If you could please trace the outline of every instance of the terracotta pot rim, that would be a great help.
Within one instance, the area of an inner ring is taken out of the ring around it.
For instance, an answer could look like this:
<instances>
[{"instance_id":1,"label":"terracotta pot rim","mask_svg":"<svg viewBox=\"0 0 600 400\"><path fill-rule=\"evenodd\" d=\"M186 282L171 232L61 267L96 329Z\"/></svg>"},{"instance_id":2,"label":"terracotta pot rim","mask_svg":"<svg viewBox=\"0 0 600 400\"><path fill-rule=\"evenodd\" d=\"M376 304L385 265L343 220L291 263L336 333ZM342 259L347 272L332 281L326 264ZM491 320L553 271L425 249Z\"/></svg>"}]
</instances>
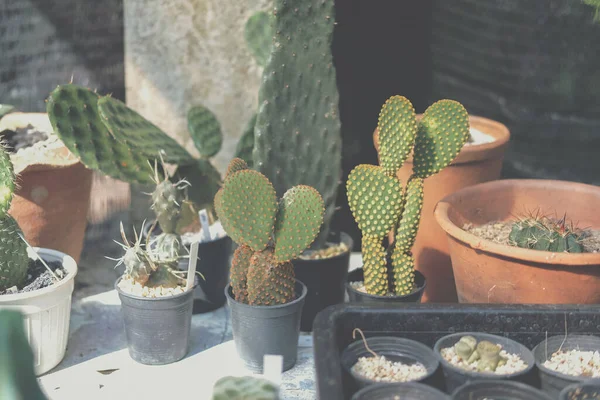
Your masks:
<instances>
[{"instance_id":1,"label":"terracotta pot rim","mask_svg":"<svg viewBox=\"0 0 600 400\"><path fill-rule=\"evenodd\" d=\"M520 248L496 243L479 237L462 229L453 223L449 217L449 212L452 208L453 203L465 196L477 198L480 192L501 188L530 187L554 185L573 192L590 192L597 193L600 198L600 187L581 183L556 180L526 179L504 179L475 185L462 189L447 196L438 202L433 213L437 222L447 235L474 249L511 259L522 260L527 262L554 265L584 266L595 265L600 266L600 253L584 253L580 254L566 253L558 253Z\"/></svg>"}]
</instances>

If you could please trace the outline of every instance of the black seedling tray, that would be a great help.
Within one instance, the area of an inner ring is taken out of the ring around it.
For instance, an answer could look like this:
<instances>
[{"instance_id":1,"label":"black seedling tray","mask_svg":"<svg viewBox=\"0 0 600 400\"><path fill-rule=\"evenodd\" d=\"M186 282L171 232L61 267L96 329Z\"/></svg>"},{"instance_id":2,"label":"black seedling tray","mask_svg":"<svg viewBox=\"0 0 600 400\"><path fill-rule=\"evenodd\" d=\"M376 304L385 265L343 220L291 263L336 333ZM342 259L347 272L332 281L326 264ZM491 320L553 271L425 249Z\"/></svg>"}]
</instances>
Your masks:
<instances>
[{"instance_id":1,"label":"black seedling tray","mask_svg":"<svg viewBox=\"0 0 600 400\"><path fill-rule=\"evenodd\" d=\"M531 349L547 337L565 334L565 327L568 334L589 334L600 335L600 305L509 305L425 304L409 304L386 306L373 306L346 303L333 306L322 311L315 320L313 334L318 398L322 400L337 400L350 399L355 392L350 375L343 370L340 360L341 352L353 341L352 336L353 328L360 328L367 338L374 336L397 336L417 340L433 348L436 341L449 333L464 332L484 332L508 337L521 343Z\"/></svg>"}]
</instances>

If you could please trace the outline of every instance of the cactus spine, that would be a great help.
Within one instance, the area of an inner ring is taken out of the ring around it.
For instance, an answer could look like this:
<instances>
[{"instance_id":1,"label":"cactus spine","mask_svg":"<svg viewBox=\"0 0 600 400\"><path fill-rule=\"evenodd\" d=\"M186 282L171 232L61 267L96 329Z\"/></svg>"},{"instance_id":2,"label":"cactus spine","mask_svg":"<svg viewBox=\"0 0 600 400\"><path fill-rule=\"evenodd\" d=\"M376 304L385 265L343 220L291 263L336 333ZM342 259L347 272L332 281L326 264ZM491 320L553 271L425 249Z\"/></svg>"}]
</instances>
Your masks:
<instances>
[{"instance_id":1,"label":"cactus spine","mask_svg":"<svg viewBox=\"0 0 600 400\"><path fill-rule=\"evenodd\" d=\"M450 100L440 100L427 109L422 119L418 123L413 105L403 96L391 96L382 107L378 120L380 166L361 164L352 170L347 181L347 192L350 208L362 234L362 250L364 266L364 285L369 294L386 295L391 285L396 295L407 295L415 289L414 274L415 263L411 251L418 230L424 195L424 180L440 171L452 162L468 139L469 135L468 113L460 103ZM393 285L389 282L386 251L382 244L386 234L393 229L395 240L391 247L391 262L393 270ZM403 189L397 173L413 151L413 173Z\"/></svg>"},{"instance_id":2,"label":"cactus spine","mask_svg":"<svg viewBox=\"0 0 600 400\"><path fill-rule=\"evenodd\" d=\"M312 247L318 249L324 246L328 236L330 223L334 213L338 186L341 179L341 126L338 107L339 97L336 82L336 74L331 52L331 45L335 21L334 0L312 0L300 2L285 0L276 0L273 18L273 46L263 73L263 81L259 93L259 109L254 133L255 139L253 156L254 168L269 177L279 197L290 187L303 184L313 187L323 196L325 207L324 220L321 231Z\"/></svg>"},{"instance_id":3,"label":"cactus spine","mask_svg":"<svg viewBox=\"0 0 600 400\"><path fill-rule=\"evenodd\" d=\"M548 218L537 215L525 218L521 218L513 223L511 231L509 235L509 244L519 247L524 248L545 251L575 253L583 253L582 237L572 226L568 226L566 222L566 214L560 221L555 221Z\"/></svg>"},{"instance_id":4,"label":"cactus spine","mask_svg":"<svg viewBox=\"0 0 600 400\"><path fill-rule=\"evenodd\" d=\"M318 233L322 223L324 210L323 199L313 187L298 185L289 189L278 202L272 183L259 172L247 169L244 160L234 159L230 164L224 184L215 197L215 209L225 231L239 246L234 254L231 269L231 287L236 300L252 305L271 305L282 304L292 301L295 295L295 279L293 266L290 261L296 257L312 243Z\"/></svg>"}]
</instances>

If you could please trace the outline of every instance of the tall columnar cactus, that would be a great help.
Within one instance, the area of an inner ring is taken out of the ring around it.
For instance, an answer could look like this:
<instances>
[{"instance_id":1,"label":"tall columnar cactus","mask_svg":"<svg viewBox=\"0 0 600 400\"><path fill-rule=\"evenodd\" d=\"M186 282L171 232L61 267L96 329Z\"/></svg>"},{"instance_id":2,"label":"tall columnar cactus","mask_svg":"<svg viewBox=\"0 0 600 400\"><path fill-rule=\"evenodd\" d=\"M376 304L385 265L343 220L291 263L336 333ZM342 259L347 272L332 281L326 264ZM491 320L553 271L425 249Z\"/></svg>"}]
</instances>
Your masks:
<instances>
[{"instance_id":1,"label":"tall columnar cactus","mask_svg":"<svg viewBox=\"0 0 600 400\"><path fill-rule=\"evenodd\" d=\"M509 244L519 247L544 251L558 252L579 253L584 252L581 235L571 226L566 225L566 215L559 221L554 221L548 218L537 216L522 218L513 223L511 231L509 235Z\"/></svg>"},{"instance_id":2,"label":"tall columnar cactus","mask_svg":"<svg viewBox=\"0 0 600 400\"><path fill-rule=\"evenodd\" d=\"M231 269L231 286L236 300L252 305L268 305L283 304L293 300L295 295L295 283L294 268L290 261L304 251L313 241L318 233L323 220L324 206L322 197L314 188L304 185L298 185L289 189L278 202L272 183L259 172L247 169L245 163L239 159L234 159L230 164L224 184L215 197L215 209L224 229L239 246L234 253Z\"/></svg>"},{"instance_id":3,"label":"tall columnar cactus","mask_svg":"<svg viewBox=\"0 0 600 400\"><path fill-rule=\"evenodd\" d=\"M387 233L393 229L395 240L391 250L391 262L393 269L393 291L398 295L405 295L414 291L414 260L411 251L418 230L423 200L424 180L449 165L458 154L469 136L468 114L460 103L450 100L440 100L427 109L422 118L418 123L414 109L409 100L401 96L393 96L386 101L381 110L378 123L380 166L362 164L354 168L349 175L347 183L347 194L351 210L362 234L362 250L364 266L364 283L368 294L385 295L389 292L389 277L387 265L387 253L382 243ZM397 173L413 151L413 173L403 189Z\"/></svg>"},{"instance_id":4,"label":"tall columnar cactus","mask_svg":"<svg viewBox=\"0 0 600 400\"><path fill-rule=\"evenodd\" d=\"M16 179L13 166L8 153L4 147L4 144L0 143L0 255L0 291L4 291L8 288L21 285L26 278L29 259L27 252L27 246L22 238L23 234L17 222L8 213L16 186Z\"/></svg>"},{"instance_id":5,"label":"tall columnar cactus","mask_svg":"<svg viewBox=\"0 0 600 400\"><path fill-rule=\"evenodd\" d=\"M279 197L290 187L302 184L312 186L323 196L325 207L324 222L320 233L312 247L317 249L323 247L327 240L334 211L338 186L341 179L341 125L338 108L339 96L336 83L336 73L332 58L331 47L335 20L333 0L312 0L297 2L286 0L275 0L273 42L270 55L263 72L263 82L259 92L259 109L255 129L254 168L269 177Z\"/></svg>"}]
</instances>

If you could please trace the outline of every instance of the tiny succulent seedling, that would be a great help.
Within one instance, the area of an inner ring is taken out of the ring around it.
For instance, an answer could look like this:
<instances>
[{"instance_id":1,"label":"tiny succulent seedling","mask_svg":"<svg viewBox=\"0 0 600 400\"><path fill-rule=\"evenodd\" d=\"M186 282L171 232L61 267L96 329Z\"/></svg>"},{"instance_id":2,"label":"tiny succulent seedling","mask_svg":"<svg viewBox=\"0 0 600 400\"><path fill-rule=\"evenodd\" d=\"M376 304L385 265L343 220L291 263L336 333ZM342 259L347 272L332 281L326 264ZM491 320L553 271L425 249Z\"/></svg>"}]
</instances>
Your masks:
<instances>
[{"instance_id":1,"label":"tiny succulent seedling","mask_svg":"<svg viewBox=\"0 0 600 400\"><path fill-rule=\"evenodd\" d=\"M401 96L391 96L382 107L378 120L380 166L362 164L352 169L347 181L347 192L350 208L362 234L362 252L364 267L364 285L369 294L386 296L389 291L389 280L387 264L387 255L390 250L393 270L393 290L397 296L410 294L415 288L414 259L411 252L419 226L424 193L424 180L439 172L454 160L469 137L469 126L467 110L459 103L451 100L439 100L426 110L421 120L417 122L415 111L409 100ZM404 189L397 173L413 151L413 172ZM393 229L395 241L387 251L382 245L384 238Z\"/></svg>"},{"instance_id":2,"label":"tiny succulent seedling","mask_svg":"<svg viewBox=\"0 0 600 400\"><path fill-rule=\"evenodd\" d=\"M477 361L477 372L494 372L500 366L504 365L507 361L506 357L501 356L501 346L498 345L486 340L483 340L479 342L472 336L463 336L454 346L455 353L458 357L460 359L467 364L471 364Z\"/></svg>"},{"instance_id":3,"label":"tiny succulent seedling","mask_svg":"<svg viewBox=\"0 0 600 400\"><path fill-rule=\"evenodd\" d=\"M300 185L291 188L278 200L272 184L265 176L258 172L247 168L247 164L242 159L234 159L230 164L222 187L215 197L215 209L225 231L239 246L236 250L233 257L230 277L231 287L236 300L252 305L268 305L283 304L293 300L295 295L295 280L293 264L289 262L303 252L313 241L318 233L323 220L324 205L320 194L312 187Z\"/></svg>"}]
</instances>

